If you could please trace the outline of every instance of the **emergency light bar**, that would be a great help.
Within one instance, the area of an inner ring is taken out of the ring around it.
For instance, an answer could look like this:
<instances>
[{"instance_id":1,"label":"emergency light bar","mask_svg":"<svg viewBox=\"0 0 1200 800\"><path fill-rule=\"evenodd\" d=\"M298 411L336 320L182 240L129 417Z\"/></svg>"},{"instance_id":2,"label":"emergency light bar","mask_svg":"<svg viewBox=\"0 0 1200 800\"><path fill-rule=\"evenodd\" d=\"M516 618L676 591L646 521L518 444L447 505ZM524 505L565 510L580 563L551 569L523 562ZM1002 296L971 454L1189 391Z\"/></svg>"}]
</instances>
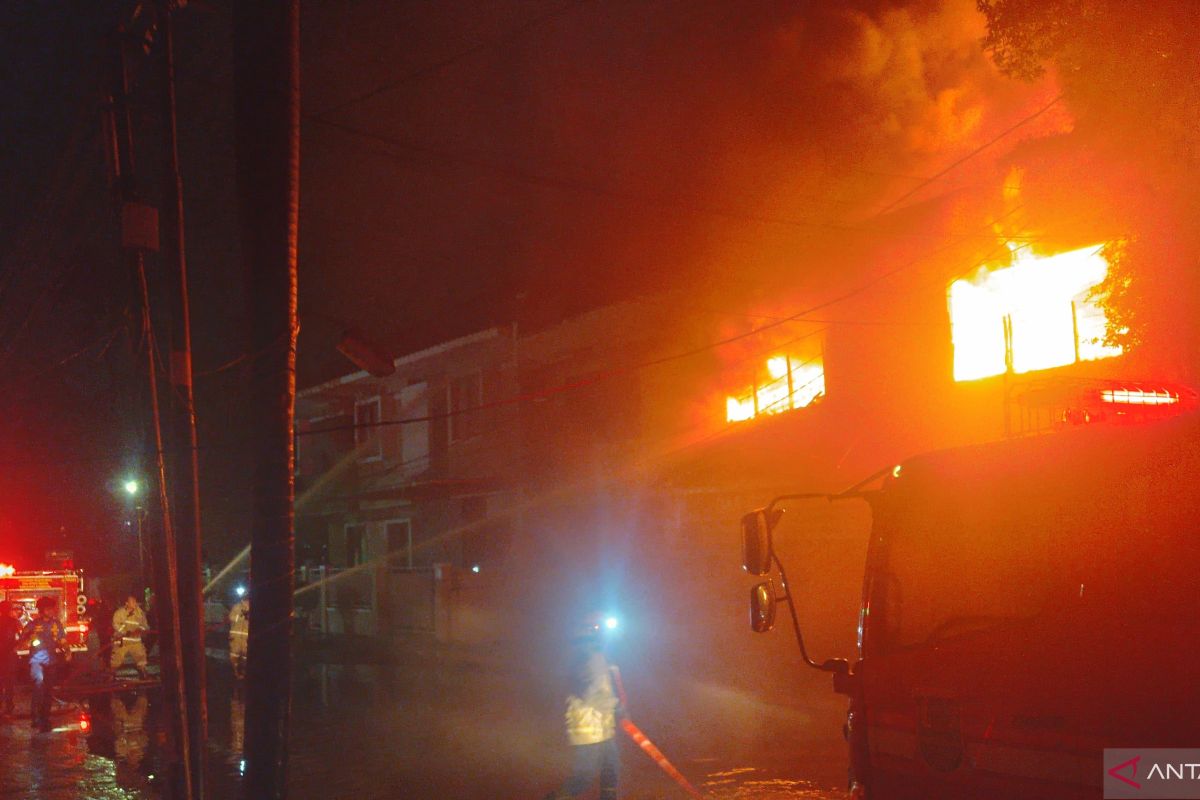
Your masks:
<instances>
[{"instance_id":1,"label":"emergency light bar","mask_svg":"<svg viewBox=\"0 0 1200 800\"><path fill-rule=\"evenodd\" d=\"M1154 391L1119 389L1101 390L1101 400L1106 403L1132 405L1168 405L1180 403L1180 396L1176 393L1165 391Z\"/></svg>"}]
</instances>

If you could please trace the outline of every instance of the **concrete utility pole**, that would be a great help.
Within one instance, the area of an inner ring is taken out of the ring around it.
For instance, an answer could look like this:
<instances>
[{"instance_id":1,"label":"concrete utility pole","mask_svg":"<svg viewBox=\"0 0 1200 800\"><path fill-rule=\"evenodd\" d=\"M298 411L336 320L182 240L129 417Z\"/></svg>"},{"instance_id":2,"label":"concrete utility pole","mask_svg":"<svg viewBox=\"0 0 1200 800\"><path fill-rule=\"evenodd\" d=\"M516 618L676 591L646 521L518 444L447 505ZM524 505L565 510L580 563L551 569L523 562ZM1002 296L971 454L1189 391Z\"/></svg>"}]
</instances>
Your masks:
<instances>
[{"instance_id":1,"label":"concrete utility pole","mask_svg":"<svg viewBox=\"0 0 1200 800\"><path fill-rule=\"evenodd\" d=\"M297 248L299 188L299 0L268 2L238 2L233 5L237 168L242 253L250 313L250 351L253 355L249 402L254 417L254 507L251 536L251 596L253 600L249 636L245 743L247 796L267 800L286 797L288 732L290 720L290 637L293 602L294 521L293 440L297 322Z\"/></svg>"},{"instance_id":2,"label":"concrete utility pole","mask_svg":"<svg viewBox=\"0 0 1200 800\"><path fill-rule=\"evenodd\" d=\"M152 427L156 449L157 483L161 513L161 535L152 539L151 551L156 589L157 621L162 648L161 676L165 699L170 710L168 727L169 739L168 791L171 797L193 800L187 707L184 699L182 651L179 636L178 597L176 577L176 551L167 484L164 448L159 410L154 335L145 267L145 254L158 251L158 218L155 209L142 202L134 171L133 127L129 104L130 87L128 54L131 34L123 25L118 31L114 45L107 123L113 173L120 205L121 243L127 255L141 310L140 338L146 351Z\"/></svg>"},{"instance_id":3,"label":"concrete utility pole","mask_svg":"<svg viewBox=\"0 0 1200 800\"><path fill-rule=\"evenodd\" d=\"M173 12L179 0L161 0L158 19L160 41L161 93L165 140L163 239L163 267L170 298L171 350L169 373L172 390L170 408L174 447L172 468L175 532L178 560L177 566L181 651L187 714L191 791L194 798L204 797L204 761L207 736L206 673L201 567L201 532L196 421L192 379L190 316L185 240L183 190L179 166L173 40Z\"/></svg>"}]
</instances>

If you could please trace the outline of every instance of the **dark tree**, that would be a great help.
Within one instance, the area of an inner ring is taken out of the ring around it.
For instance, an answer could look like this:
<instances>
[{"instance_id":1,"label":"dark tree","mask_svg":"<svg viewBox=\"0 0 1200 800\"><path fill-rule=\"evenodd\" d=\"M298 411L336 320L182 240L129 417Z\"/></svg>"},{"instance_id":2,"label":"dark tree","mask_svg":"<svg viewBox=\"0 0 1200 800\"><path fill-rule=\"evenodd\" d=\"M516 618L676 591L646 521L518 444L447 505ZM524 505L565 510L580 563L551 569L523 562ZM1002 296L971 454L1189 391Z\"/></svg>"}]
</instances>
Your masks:
<instances>
[{"instance_id":1,"label":"dark tree","mask_svg":"<svg viewBox=\"0 0 1200 800\"><path fill-rule=\"evenodd\" d=\"M1080 158L1093 166L1085 177L1087 191L1106 192L1120 209L1124 238L1109 247L1111 273L1099 293L1106 298L1110 314L1110 340L1130 350L1157 356L1148 360L1173 371L1180 377L1196 377L1200 355L1200 253L1196 219L1200 219L1200 125L1200 53L1196 32L1200 9L1193 0L1162 0L1153 3L1122 0L977 0L988 26L984 44L1003 73L1029 81L1052 69L1077 122L1072 141L1088 154Z\"/></svg>"}]
</instances>

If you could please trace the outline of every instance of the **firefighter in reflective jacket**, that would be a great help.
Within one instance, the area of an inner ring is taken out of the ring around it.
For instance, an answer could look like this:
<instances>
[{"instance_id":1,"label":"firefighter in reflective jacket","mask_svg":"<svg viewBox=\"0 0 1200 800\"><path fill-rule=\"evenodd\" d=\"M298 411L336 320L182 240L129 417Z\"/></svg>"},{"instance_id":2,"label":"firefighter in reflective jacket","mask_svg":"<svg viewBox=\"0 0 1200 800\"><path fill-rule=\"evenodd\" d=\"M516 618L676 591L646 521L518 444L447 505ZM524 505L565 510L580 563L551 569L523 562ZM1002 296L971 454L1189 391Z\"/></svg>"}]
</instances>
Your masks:
<instances>
[{"instance_id":1,"label":"firefighter in reflective jacket","mask_svg":"<svg viewBox=\"0 0 1200 800\"><path fill-rule=\"evenodd\" d=\"M572 772L562 787L548 796L547 800L559 800L581 796L598 780L601 800L616 800L620 758L615 737L619 701L613 685L612 670L602 650L599 621L589 621L577 639L570 674L570 691L565 718L568 740L572 747Z\"/></svg>"},{"instance_id":2,"label":"firefighter in reflective jacket","mask_svg":"<svg viewBox=\"0 0 1200 800\"><path fill-rule=\"evenodd\" d=\"M243 597L238 603L233 606L229 614L230 627L229 636L229 646L230 660L236 678L244 678L245 663L248 646L249 620L250 607L249 598Z\"/></svg>"},{"instance_id":3,"label":"firefighter in reflective jacket","mask_svg":"<svg viewBox=\"0 0 1200 800\"><path fill-rule=\"evenodd\" d=\"M109 667L114 671L121 667L130 656L133 660L136 668L142 678L146 678L147 655L142 639L143 632L149 629L148 621L135 596L131 595L126 598L125 604L113 614L113 627L112 650Z\"/></svg>"},{"instance_id":4,"label":"firefighter in reflective jacket","mask_svg":"<svg viewBox=\"0 0 1200 800\"><path fill-rule=\"evenodd\" d=\"M27 624L21 634L21 642L30 649L30 674L34 684L31 702L31 718L34 729L39 732L50 732L51 685L53 678L53 669L60 659L69 661L71 656L66 637L66 631L58 617L56 600L51 597L40 597L37 601L38 616Z\"/></svg>"}]
</instances>

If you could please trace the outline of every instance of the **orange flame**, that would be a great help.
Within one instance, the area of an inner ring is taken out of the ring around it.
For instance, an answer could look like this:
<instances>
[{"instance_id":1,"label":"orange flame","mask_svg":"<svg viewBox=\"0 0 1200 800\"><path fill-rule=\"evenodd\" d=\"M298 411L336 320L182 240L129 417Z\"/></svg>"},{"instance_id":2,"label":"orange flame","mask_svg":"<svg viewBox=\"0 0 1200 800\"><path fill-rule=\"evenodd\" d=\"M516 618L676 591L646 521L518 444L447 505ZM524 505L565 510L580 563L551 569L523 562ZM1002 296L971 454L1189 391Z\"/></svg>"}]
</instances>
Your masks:
<instances>
[{"instance_id":1,"label":"orange flame","mask_svg":"<svg viewBox=\"0 0 1200 800\"><path fill-rule=\"evenodd\" d=\"M741 396L729 396L726 400L726 418L728 422L744 421L766 414L777 414L807 406L826 393L823 366L820 361L812 360L802 362L788 355L776 355L766 361L767 381L749 388Z\"/></svg>"},{"instance_id":2,"label":"orange flame","mask_svg":"<svg viewBox=\"0 0 1200 800\"><path fill-rule=\"evenodd\" d=\"M1109 265L1101 254L1102 244L1049 256L1039 256L1016 250L1012 266L995 269L984 268L973 278L952 282L948 294L954 350L954 379L964 381L1012 372L1021 373L1121 355L1121 348L1103 344L1107 321L1105 309L1090 297L1091 290L1105 279Z\"/></svg>"}]
</instances>

